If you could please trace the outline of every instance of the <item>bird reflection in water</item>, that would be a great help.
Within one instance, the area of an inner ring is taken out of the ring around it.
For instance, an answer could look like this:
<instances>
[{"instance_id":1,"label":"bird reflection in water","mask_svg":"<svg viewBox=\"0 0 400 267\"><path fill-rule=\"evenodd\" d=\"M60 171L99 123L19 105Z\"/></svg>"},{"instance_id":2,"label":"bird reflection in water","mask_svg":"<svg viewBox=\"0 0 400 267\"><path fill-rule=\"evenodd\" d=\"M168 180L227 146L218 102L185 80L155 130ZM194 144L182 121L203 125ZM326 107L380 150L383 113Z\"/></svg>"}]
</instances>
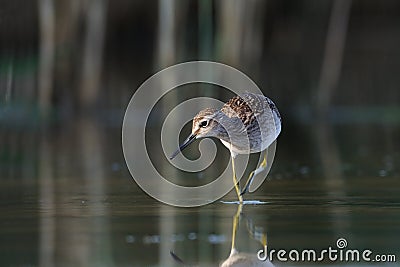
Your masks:
<instances>
[{"instance_id":1,"label":"bird reflection in water","mask_svg":"<svg viewBox=\"0 0 400 267\"><path fill-rule=\"evenodd\" d=\"M221 267L272 267L274 266L268 259L264 261L259 260L257 254L239 252L236 247L236 235L240 220L243 217L246 221L247 229L250 237L260 242L264 249L267 245L267 237L265 232L259 232L259 229L253 223L251 219L245 216L242 212L242 205L238 205L237 212L233 218L232 237L231 251L229 257L225 261L220 264Z\"/></svg>"},{"instance_id":2,"label":"bird reflection in water","mask_svg":"<svg viewBox=\"0 0 400 267\"><path fill-rule=\"evenodd\" d=\"M261 229L253 224L251 218L246 217L242 212L243 205L241 203L238 207L237 211L233 218L232 233L232 238L231 249L229 257L225 260L218 266L223 267L275 267L268 259L264 260L260 260L257 255L257 253L246 253L238 251L236 245L236 236L239 225L242 218L245 219L248 233L251 238L259 241L263 248L267 248L267 237L265 232ZM179 257L175 253L171 252L172 258L183 266L195 266L193 265L188 265Z\"/></svg>"}]
</instances>

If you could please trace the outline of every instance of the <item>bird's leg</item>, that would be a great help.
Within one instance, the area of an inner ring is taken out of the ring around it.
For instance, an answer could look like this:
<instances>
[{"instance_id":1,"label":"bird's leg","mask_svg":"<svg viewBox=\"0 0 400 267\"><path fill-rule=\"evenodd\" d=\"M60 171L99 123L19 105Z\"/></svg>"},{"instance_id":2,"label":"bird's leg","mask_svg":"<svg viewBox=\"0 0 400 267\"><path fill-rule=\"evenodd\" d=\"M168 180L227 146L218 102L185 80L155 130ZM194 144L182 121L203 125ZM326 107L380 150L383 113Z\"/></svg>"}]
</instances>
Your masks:
<instances>
[{"instance_id":1,"label":"bird's leg","mask_svg":"<svg viewBox=\"0 0 400 267\"><path fill-rule=\"evenodd\" d=\"M267 150L265 150L263 161L261 163L258 168L251 172L248 178L244 188L240 195L244 195L248 190L253 181L254 177L266 169L267 165Z\"/></svg>"},{"instance_id":2,"label":"bird's leg","mask_svg":"<svg viewBox=\"0 0 400 267\"><path fill-rule=\"evenodd\" d=\"M237 179L235 169L234 161L234 157L233 156L231 157L232 161L232 165L233 177L233 181L238 198L240 203L244 202L243 201L243 198L240 192L239 183L239 181Z\"/></svg>"}]
</instances>

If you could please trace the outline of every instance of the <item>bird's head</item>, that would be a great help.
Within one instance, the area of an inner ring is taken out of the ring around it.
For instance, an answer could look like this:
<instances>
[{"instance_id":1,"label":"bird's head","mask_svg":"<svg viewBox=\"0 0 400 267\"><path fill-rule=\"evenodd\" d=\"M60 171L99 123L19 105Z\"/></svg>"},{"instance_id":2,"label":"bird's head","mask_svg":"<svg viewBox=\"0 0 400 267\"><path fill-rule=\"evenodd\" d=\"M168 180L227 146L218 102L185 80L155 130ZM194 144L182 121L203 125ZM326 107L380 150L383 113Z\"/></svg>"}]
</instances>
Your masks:
<instances>
[{"instance_id":1,"label":"bird's head","mask_svg":"<svg viewBox=\"0 0 400 267\"><path fill-rule=\"evenodd\" d=\"M208 108L201 111L194 117L192 125L192 135L195 135L197 139L198 138L216 136L215 132L217 125L218 127L218 123L215 119L217 109Z\"/></svg>"},{"instance_id":2,"label":"bird's head","mask_svg":"<svg viewBox=\"0 0 400 267\"><path fill-rule=\"evenodd\" d=\"M172 159L184 149L197 139L200 138L207 137L218 136L218 132L217 129L218 123L215 118L217 111L216 109L208 108L199 112L193 119L192 127L192 131L190 135L179 147L171 156L170 159Z\"/></svg>"}]
</instances>

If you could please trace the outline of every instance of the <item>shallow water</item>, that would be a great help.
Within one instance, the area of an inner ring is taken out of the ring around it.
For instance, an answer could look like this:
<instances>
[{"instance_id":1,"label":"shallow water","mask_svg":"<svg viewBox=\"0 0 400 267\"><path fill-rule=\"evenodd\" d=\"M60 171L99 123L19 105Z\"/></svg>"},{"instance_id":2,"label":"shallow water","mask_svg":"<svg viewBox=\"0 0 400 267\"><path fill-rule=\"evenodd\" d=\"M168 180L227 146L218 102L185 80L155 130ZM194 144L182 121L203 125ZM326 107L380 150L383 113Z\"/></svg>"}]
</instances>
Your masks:
<instances>
[{"instance_id":1,"label":"shallow water","mask_svg":"<svg viewBox=\"0 0 400 267\"><path fill-rule=\"evenodd\" d=\"M199 266L216 266L229 257L234 219L238 207L233 191L223 198L224 203L220 201L198 208L176 208L158 202L144 193L134 182L125 166L120 145L120 130L88 120L71 123L52 130L41 131L37 129L20 130L12 128L4 133L3 148L0 217L0 254L2 266L180 266L170 254L171 250L187 264ZM400 255L400 187L398 139L399 129L395 126L388 126L385 137L378 131L367 136L358 134L374 126L336 126L332 128L333 138L325 137L314 139L315 132L304 125L297 129L308 129L301 133L283 134L279 141L276 158L269 178L257 192L245 196L246 200L254 201L244 205L237 230L236 247L239 251L255 254L262 248L261 236L266 235L269 250L313 249L319 251L329 247L336 248L337 238L345 238L349 249L369 249L375 254L392 254L397 256L397 263L391 263L386 266L397 266ZM324 260L323 265L372 266L367 262L346 262ZM276 259L272 262L276 266L306 266L322 263L288 261L284 263ZM336 148L336 159L331 156L324 160L324 146ZM335 160L339 160L339 169L331 169L333 173L327 173L326 168L333 168ZM295 135L298 142L292 141Z\"/></svg>"}]
</instances>

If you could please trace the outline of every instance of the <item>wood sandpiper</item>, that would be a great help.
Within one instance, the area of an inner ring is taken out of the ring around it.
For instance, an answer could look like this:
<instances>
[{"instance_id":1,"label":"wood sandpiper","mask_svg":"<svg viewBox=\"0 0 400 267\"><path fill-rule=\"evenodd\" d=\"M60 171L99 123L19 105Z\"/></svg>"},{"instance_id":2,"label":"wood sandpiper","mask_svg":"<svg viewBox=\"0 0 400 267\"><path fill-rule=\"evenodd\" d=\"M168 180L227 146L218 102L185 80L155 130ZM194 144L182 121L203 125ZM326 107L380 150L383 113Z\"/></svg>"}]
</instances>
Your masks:
<instances>
[{"instance_id":1,"label":"wood sandpiper","mask_svg":"<svg viewBox=\"0 0 400 267\"><path fill-rule=\"evenodd\" d=\"M247 93L231 98L220 110L209 108L202 110L193 118L192 131L190 135L169 158L172 159L184 149L197 139L207 137L217 137L230 150L232 163L233 179L236 192L240 203L242 203L243 199L242 195L247 192L255 176L265 170L267 165L266 156L266 152L262 162L249 176L242 192L235 172L234 158L239 154L245 154L256 153L266 151L281 132L281 117L274 103L267 97L263 95L250 93Z\"/></svg>"}]
</instances>

